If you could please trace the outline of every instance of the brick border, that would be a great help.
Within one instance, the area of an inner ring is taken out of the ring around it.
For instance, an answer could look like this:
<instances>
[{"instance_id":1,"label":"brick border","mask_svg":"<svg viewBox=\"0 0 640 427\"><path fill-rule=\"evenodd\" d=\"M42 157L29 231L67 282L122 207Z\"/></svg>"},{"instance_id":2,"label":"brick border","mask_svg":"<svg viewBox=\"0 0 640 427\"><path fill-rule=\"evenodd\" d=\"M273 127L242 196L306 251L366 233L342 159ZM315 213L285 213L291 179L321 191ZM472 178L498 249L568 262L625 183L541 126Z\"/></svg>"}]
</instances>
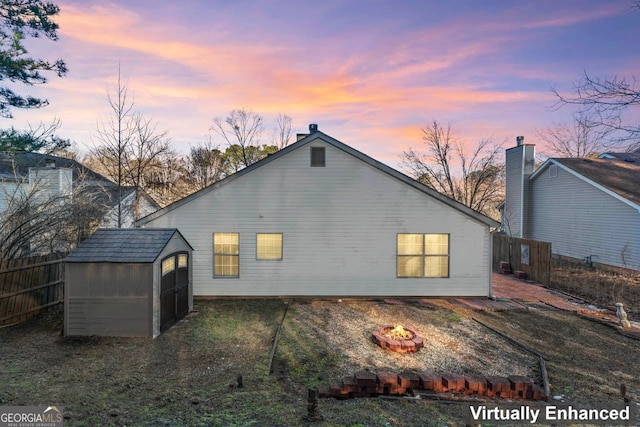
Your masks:
<instances>
[{"instance_id":1,"label":"brick border","mask_svg":"<svg viewBox=\"0 0 640 427\"><path fill-rule=\"evenodd\" d=\"M331 397L341 399L368 397L375 397L380 395L399 396L410 394L417 390L421 390L439 393L452 393L468 395L483 396L493 398L547 401L549 396L528 377L512 375L507 377L449 374L441 375L430 373L398 373L386 371L381 371L376 374L368 371L359 371L350 377L345 377L340 383L318 386L318 397L323 398Z\"/></svg>"}]
</instances>

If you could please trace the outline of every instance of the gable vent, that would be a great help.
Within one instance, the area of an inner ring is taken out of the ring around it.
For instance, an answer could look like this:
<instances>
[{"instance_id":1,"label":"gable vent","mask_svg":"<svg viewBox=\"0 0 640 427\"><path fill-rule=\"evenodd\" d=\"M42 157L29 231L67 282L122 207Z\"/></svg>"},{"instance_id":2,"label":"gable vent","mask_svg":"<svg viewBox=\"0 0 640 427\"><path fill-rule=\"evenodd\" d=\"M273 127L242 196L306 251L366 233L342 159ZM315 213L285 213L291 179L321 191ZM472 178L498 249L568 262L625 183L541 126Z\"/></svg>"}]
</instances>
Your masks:
<instances>
[{"instance_id":1,"label":"gable vent","mask_svg":"<svg viewBox=\"0 0 640 427\"><path fill-rule=\"evenodd\" d=\"M310 167L325 167L325 147L311 147L310 153L311 155Z\"/></svg>"}]
</instances>

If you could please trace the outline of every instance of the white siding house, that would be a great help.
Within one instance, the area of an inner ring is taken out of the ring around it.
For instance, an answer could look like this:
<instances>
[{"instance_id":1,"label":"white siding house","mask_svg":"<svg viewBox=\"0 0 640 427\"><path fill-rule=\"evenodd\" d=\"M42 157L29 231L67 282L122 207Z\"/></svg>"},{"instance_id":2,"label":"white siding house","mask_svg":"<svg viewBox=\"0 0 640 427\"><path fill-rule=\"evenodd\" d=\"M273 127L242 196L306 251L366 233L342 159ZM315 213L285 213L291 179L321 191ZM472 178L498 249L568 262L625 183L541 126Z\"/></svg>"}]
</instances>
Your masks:
<instances>
[{"instance_id":1,"label":"white siding house","mask_svg":"<svg viewBox=\"0 0 640 427\"><path fill-rule=\"evenodd\" d=\"M640 269L640 164L634 155L618 157L608 156L597 159L567 158L552 158L547 160L532 174L524 178L528 191L522 197L526 199L523 212L505 210L510 206L509 193L505 202L503 216L507 218L504 222L508 224L510 215L527 218L527 226L522 236L512 235L551 243L553 254L629 269ZM520 153L514 157L532 158L533 154L518 150L519 146L506 151ZM517 167L508 165L511 158L507 157L507 169ZM507 181L511 178L507 173ZM504 231L509 232L508 226Z\"/></svg>"},{"instance_id":2,"label":"white siding house","mask_svg":"<svg viewBox=\"0 0 640 427\"><path fill-rule=\"evenodd\" d=\"M273 296L277 295L372 296L491 296L491 250L490 227L498 227L498 223L430 189L319 131L314 133L251 166L138 221L139 227L176 227L193 246L193 294L200 296Z\"/></svg>"}]
</instances>

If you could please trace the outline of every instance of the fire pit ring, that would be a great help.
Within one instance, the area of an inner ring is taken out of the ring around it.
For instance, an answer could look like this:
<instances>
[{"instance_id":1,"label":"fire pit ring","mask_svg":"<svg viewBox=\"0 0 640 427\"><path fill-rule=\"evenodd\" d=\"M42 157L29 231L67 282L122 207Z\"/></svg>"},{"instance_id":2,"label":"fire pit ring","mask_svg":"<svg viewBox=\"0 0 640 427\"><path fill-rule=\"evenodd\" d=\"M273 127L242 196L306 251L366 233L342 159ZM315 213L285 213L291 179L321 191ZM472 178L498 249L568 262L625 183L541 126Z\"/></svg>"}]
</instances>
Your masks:
<instances>
[{"instance_id":1,"label":"fire pit ring","mask_svg":"<svg viewBox=\"0 0 640 427\"><path fill-rule=\"evenodd\" d=\"M400 325L393 326L388 325L372 332L372 341L381 347L401 354L415 352L419 351L424 345L424 338L414 330Z\"/></svg>"}]
</instances>

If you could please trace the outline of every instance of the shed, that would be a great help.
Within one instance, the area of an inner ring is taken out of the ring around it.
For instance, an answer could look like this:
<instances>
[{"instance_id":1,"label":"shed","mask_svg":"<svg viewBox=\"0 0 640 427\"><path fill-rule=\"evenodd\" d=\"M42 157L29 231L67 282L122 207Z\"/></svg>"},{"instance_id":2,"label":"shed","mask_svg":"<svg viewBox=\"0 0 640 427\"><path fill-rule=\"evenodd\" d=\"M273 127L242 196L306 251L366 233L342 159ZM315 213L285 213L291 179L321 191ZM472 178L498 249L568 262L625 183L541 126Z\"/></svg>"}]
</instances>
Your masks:
<instances>
[{"instance_id":1,"label":"shed","mask_svg":"<svg viewBox=\"0 0 640 427\"><path fill-rule=\"evenodd\" d=\"M156 337L189 313L193 307L192 278L192 247L176 228L134 228L130 229L99 229L79 245L65 260L64 335L135 336Z\"/></svg>"}]
</instances>

